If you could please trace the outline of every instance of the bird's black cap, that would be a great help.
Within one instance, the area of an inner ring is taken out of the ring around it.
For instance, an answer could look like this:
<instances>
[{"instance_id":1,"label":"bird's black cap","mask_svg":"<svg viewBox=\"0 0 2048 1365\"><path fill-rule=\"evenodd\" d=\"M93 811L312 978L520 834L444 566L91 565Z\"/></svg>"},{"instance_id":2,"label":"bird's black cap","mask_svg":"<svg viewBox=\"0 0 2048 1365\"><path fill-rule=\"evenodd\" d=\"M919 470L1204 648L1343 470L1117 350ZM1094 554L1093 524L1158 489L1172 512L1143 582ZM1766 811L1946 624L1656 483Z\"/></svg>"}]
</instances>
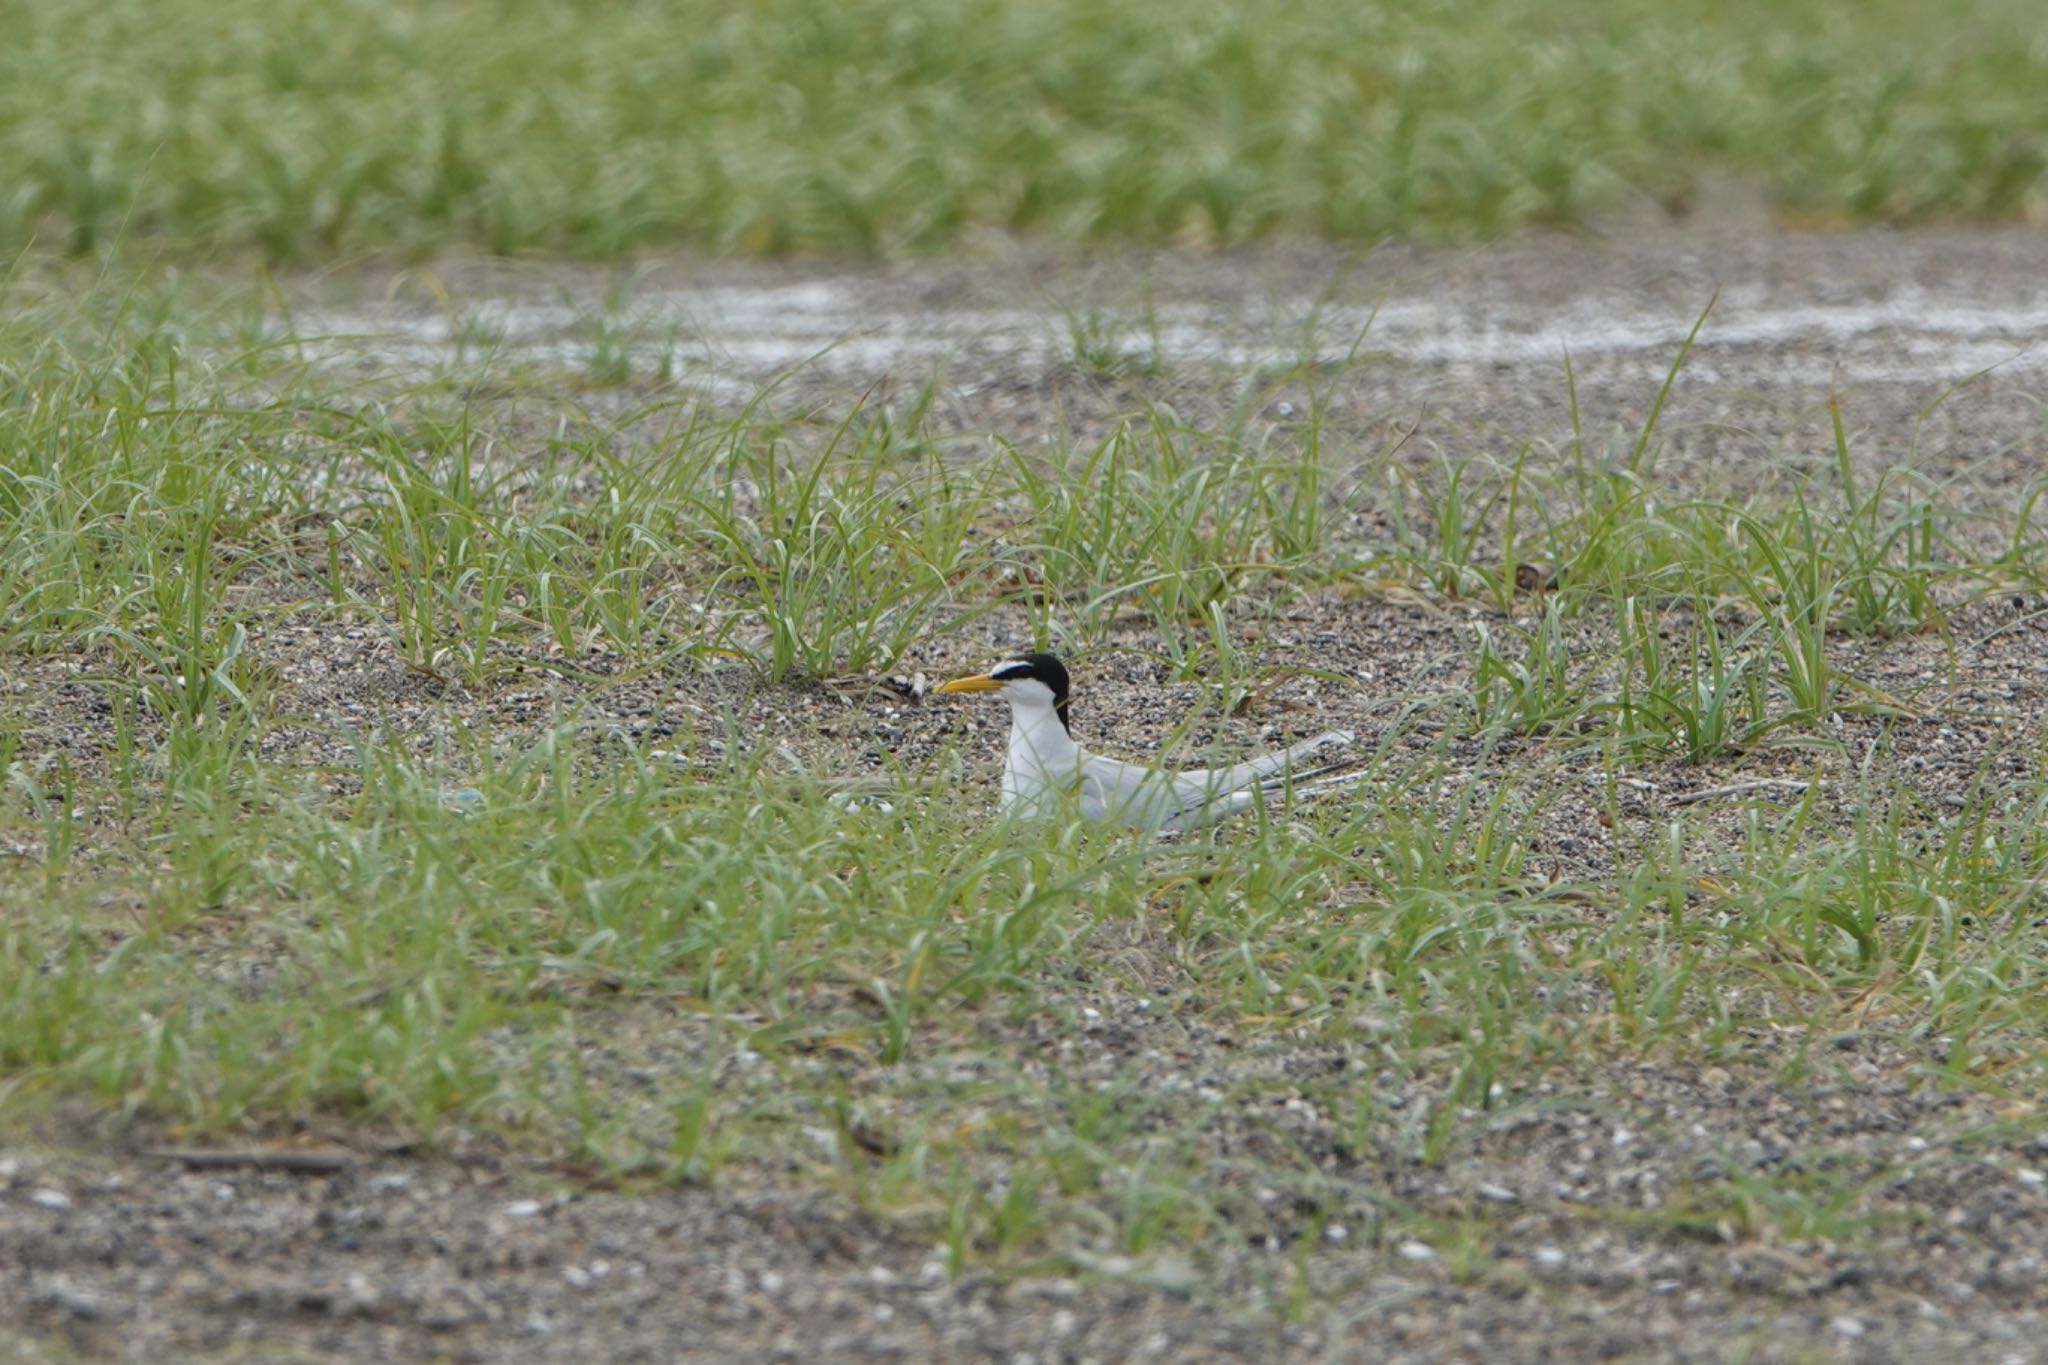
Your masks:
<instances>
[{"instance_id":1,"label":"bird's black cap","mask_svg":"<svg viewBox=\"0 0 2048 1365\"><path fill-rule=\"evenodd\" d=\"M1049 653L1034 653L1020 656L991 668L988 676L999 681L1009 681L1029 677L1041 682L1053 693L1056 714L1071 734L1069 718L1070 681L1067 669L1058 657Z\"/></svg>"}]
</instances>

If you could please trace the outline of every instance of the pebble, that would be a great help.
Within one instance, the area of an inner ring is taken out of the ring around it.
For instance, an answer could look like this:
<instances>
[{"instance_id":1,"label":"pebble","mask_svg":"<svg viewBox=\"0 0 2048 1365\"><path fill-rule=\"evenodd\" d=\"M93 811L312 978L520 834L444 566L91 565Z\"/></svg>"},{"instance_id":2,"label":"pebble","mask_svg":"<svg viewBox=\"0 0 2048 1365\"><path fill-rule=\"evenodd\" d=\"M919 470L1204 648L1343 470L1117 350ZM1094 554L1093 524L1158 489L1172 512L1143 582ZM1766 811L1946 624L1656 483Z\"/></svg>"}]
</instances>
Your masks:
<instances>
[{"instance_id":1,"label":"pebble","mask_svg":"<svg viewBox=\"0 0 2048 1365\"><path fill-rule=\"evenodd\" d=\"M59 1278L45 1284L39 1297L45 1302L63 1309L76 1318L86 1321L98 1320L103 1314L104 1308L101 1298L97 1295L74 1286L67 1280Z\"/></svg>"},{"instance_id":2,"label":"pebble","mask_svg":"<svg viewBox=\"0 0 2048 1365\"><path fill-rule=\"evenodd\" d=\"M534 1200L517 1200L506 1204L501 1212L508 1218L526 1218L538 1215L543 1209L542 1202Z\"/></svg>"},{"instance_id":3,"label":"pebble","mask_svg":"<svg viewBox=\"0 0 2048 1365\"><path fill-rule=\"evenodd\" d=\"M28 1195L31 1202L43 1208L62 1211L71 1208L73 1203L72 1199L62 1191L50 1188L40 1188Z\"/></svg>"}]
</instances>

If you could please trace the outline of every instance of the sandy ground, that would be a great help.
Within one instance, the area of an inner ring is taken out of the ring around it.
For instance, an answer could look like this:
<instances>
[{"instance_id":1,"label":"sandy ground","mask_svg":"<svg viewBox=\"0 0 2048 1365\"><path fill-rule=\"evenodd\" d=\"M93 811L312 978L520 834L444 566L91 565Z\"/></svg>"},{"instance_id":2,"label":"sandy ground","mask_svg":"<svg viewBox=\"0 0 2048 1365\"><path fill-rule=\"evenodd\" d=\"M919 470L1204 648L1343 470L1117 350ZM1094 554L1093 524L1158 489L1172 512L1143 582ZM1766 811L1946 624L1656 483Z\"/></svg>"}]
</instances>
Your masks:
<instances>
[{"instance_id":1,"label":"sandy ground","mask_svg":"<svg viewBox=\"0 0 2048 1365\"><path fill-rule=\"evenodd\" d=\"M1927 1039L1852 1022L1786 1087L1781 1039L1760 1027L1744 1064L1700 1070L1648 1060L1595 1075L1567 1068L1533 1083L1544 1096L1429 1164L1351 1147L1323 1100L1336 1087L1380 1086L1391 1109L1427 1098L1432 1079L1378 1075L1363 1050L1175 1015L1163 938L1135 925L1098 944L1118 971L1045 984L1084 1026L975 1020L958 1041L1083 1076L1131 1078L1163 1094L1187 1074L1248 1099L1212 1119L1219 1182L1241 1184L1229 1231L1200 1263L1115 1261L1064 1274L946 1277L927 1231L865 1212L842 1193L764 1181L623 1195L589 1188L489 1147L426 1158L365 1143L340 1173L194 1169L137 1154L138 1136L78 1115L0 1157L0 1359L1309 1359L2048 1360L2048 1138L2036 1118L1926 1081ZM1140 400L1167 403L1194 425L1226 420L1249 367L1361 357L1332 389L1328 431L1363 454L1400 440L1424 453L1554 456L1571 441L1567 354L1589 442L1622 443L1642 422L1676 348L1711 301L1713 312L1662 424L1683 479L1707 494L1829 463L1828 400L1838 398L1860 449L1994 497L2041 473L2048 448L2048 234L1961 231L1834 237L1657 232L1616 240L1549 238L1455 256L1390 249L1355 260L1312 247L1209 258L1058 259L991 247L984 261L901 267L647 265L623 292L606 271L475 265L303 283L296 328L325 364L378 376L435 372L464 339L544 369L587 364L593 318L624 317L632 368L737 403L773 380L792 401L915 385L938 373L937 424L1028 442L1104 428ZM2048 696L2027 604L1981 602L1957 619L1960 656L1922 638L1859 646L1861 677L1999 704L1887 733L1886 761L1937 796L2033 743ZM1898 1218L1877 1244L1761 1243L1633 1216L1730 1156L1775 1180L1815 1162L1886 1173L1871 1199ZM1313 721L1384 729L1390 708L1457 663L1456 622L1396 601L1332 597L1268 626L1267 649L1366 679L1356 695L1318 698ZM650 694L608 693L597 704L642 728L690 697L769 725L792 710L840 712L844 762L885 745L912 765L962 725L996 745L998 715L752 691L716 674ZM281 686L315 711L367 686L428 729L442 703L369 641L278 656ZM1079 721L1148 745L1192 698L1135 657L1098 665ZM1374 1198L1447 1214L1490 1210L1483 1274L1430 1247L1369 1245ZM1318 1165L1357 1200L1308 1220L1255 1188L1261 1142ZM993 618L908 660L933 674L987 661L1017 624ZM1546 838L1561 873L1600 855L1594 804L1562 801ZM1300 1237L1320 1237L1312 1307L1292 1322L1279 1316ZM621 1066L689 1046L670 1019L620 1029ZM1650 774L1644 818L1709 774ZM528 696L476 698L500 726L547 709ZM1070 364L1077 328L1133 371ZM632 385L578 396L594 410L644 399ZM1250 722L1222 739L1268 741Z\"/></svg>"}]
</instances>

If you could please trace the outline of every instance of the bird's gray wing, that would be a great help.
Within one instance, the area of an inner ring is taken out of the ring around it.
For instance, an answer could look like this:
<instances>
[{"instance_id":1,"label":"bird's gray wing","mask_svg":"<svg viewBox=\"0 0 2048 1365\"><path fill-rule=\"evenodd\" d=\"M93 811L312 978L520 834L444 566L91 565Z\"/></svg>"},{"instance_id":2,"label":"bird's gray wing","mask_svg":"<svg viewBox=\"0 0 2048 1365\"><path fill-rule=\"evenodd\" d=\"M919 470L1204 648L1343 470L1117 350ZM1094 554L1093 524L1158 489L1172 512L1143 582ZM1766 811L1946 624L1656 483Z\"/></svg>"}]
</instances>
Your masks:
<instances>
[{"instance_id":1,"label":"bird's gray wing","mask_svg":"<svg viewBox=\"0 0 2048 1365\"><path fill-rule=\"evenodd\" d=\"M1350 731L1330 731L1281 750L1256 756L1230 767L1189 771L1179 775L1180 781L1188 785L1186 789L1217 794L1241 790L1274 777L1289 773L1300 759L1325 748L1354 743L1355 737Z\"/></svg>"},{"instance_id":2,"label":"bird's gray wing","mask_svg":"<svg viewBox=\"0 0 2048 1365\"><path fill-rule=\"evenodd\" d=\"M1087 753L1082 762L1082 812L1084 817L1146 827L1158 827L1189 801L1189 793L1181 785L1179 775L1101 755Z\"/></svg>"},{"instance_id":3,"label":"bird's gray wing","mask_svg":"<svg viewBox=\"0 0 2048 1365\"><path fill-rule=\"evenodd\" d=\"M1091 754L1084 759L1083 811L1088 817L1160 829L1182 829L1202 826L1250 808L1294 779L1293 765L1302 757L1335 744L1353 741L1350 732L1334 731L1226 768L1190 770L1176 773Z\"/></svg>"}]
</instances>

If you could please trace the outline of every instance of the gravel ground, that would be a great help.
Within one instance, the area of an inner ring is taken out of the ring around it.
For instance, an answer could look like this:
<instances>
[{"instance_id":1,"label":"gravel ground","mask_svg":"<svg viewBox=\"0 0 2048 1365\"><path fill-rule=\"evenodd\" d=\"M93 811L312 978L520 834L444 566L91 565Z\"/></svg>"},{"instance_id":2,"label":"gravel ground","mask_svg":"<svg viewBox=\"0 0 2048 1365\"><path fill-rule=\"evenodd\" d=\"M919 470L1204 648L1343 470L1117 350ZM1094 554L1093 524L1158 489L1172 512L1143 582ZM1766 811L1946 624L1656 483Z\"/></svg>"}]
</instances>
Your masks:
<instances>
[{"instance_id":1,"label":"gravel ground","mask_svg":"<svg viewBox=\"0 0 2048 1365\"><path fill-rule=\"evenodd\" d=\"M1825 1047L1761 1018L1715 1066L1647 1055L1623 1065L1560 1060L1495 1121L1472 1123L1440 1162L1352 1146L1331 1097L1368 1089L1389 1112L1426 1111L1445 1078L1386 1072L1368 1048L1175 1008L1190 990L1165 930L1111 923L1027 1016L991 1009L926 1024L906 1069L826 1055L886 1131L967 1059L1018 1075L1125 1083L1202 1137L1224 1196L1222 1232L1199 1259L1113 1257L1061 1273L947 1276L927 1224L866 1213L850 1189L793 1178L786 1163L740 1161L712 1188L621 1189L481 1143L428 1157L356 1131L307 1134L353 1155L339 1172L194 1168L147 1152L175 1141L82 1110L39 1118L0 1158L0 1359L825 1359L2048 1360L2048 1136L2034 1107L1941 1086L1912 1022L1845 1015ZM1841 237L1645 233L1621 242L1550 238L1454 257L1390 250L1353 264L1314 250L1082 263L993 252L985 263L893 268L656 266L638 277L648 325L688 337L684 382L747 388L836 338L857 338L785 382L789 402L918 382L948 356L935 421L1028 443L1059 426L1085 436L1148 398L1203 426L1227 419L1244 366L1302 345L1372 352L1334 394L1330 438L1369 451L1392 439L1460 455L1564 448L1571 432L1560 352L1570 348L1585 430L1605 441L1640 424L1676 345L1717 290L1714 318L1663 423L1680 476L1703 491L1792 476L1832 458L1826 403L1837 396L1860 440L1976 497L1996 497L2044 467L2048 234L1959 232ZM719 712L796 736L807 760L842 769L998 753L1000 709L914 701L880 685L761 690L735 670L594 689L547 673L474 697L404 669L382 636L310 614L270 621L250 647L276 671L280 712L308 719L271 742L316 752L322 723L367 705L424 747L464 716L515 732L574 696L641 744ZM1822 783L1822 818L1849 819L1834 791L1869 766L1939 804L1979 781L2031 774L2048 701L2036 603L2008 597L1959 608L1947 634L1843 643L1855 674L1914 702L1918 719L1845 718L1840 756L1800 749L1722 770L1645 766L1633 818L1656 822L1688 791L1774 773ZM1246 640L1272 663L1312 663L1356 683L1291 682L1251 717L1214 720L1189 745L1246 748L1342 723L1379 740L1403 704L1452 680L1476 609L1328 592L1275 607ZM1716 1208L1678 1219L1702 1172L1757 1171L1762 1188L1809 1170L1868 1172L1867 1201L1888 1217L1877 1236L1748 1239ZM401 371L447 341L412 281L397 277L309 282L301 331L339 335L333 363ZM444 271L456 297L496 302L508 347L559 358L607 283L582 270L462 266ZM1138 653L1103 651L1078 678L1077 729L1147 751L1205 698ZM1605 867L1610 833L1562 760L1534 743L1471 752L1471 781L1506 763L1558 769L1537 850L1561 879ZM638 1001L620 1005L590 1069L656 1070L691 1053L693 1020ZM97 728L92 693L66 680L75 660L5 665L41 743ZM1078 299L1095 300L1138 354L1157 343L1172 363L1152 377L1077 370L1065 354ZM1018 637L1022 621L996 615L906 661L932 678L985 663ZM1382 1203L1484 1228L1481 1245L1384 1244L1374 1232ZM1262 1152L1328 1177L1314 1209L1259 1182ZM1319 335L1303 344L1301 313L1321 298ZM1308 1308L1280 1313L1305 1273ZM1597 1015L1600 987L1569 1007Z\"/></svg>"}]
</instances>

